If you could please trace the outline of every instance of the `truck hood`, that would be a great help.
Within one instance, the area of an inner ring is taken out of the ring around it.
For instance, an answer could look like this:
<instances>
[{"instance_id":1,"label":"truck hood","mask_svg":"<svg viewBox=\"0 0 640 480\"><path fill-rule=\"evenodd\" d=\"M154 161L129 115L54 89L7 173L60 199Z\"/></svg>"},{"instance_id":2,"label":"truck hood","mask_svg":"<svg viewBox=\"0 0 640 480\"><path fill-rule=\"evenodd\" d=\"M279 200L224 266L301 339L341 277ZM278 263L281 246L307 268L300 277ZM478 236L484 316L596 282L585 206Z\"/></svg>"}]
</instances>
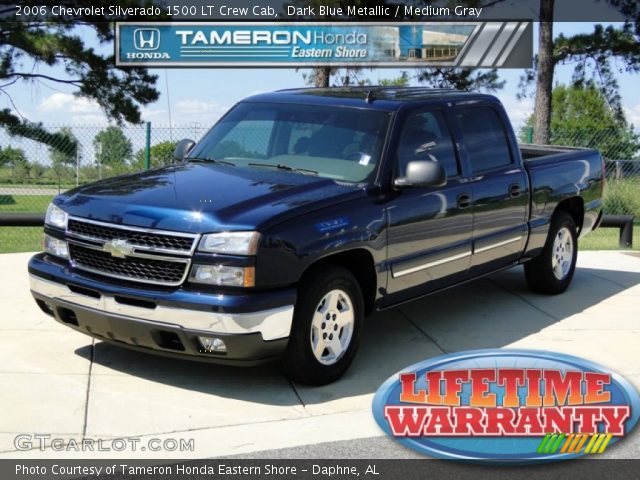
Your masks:
<instances>
[{"instance_id":1,"label":"truck hood","mask_svg":"<svg viewBox=\"0 0 640 480\"><path fill-rule=\"evenodd\" d=\"M329 179L263 168L244 168L218 165L211 163L185 163L162 168L104 180L73 189L56 198L55 203L73 216L124 225L197 233L231 230L262 230L270 224L298 214L303 210L320 208L345 200L353 195L362 195L362 189L355 186L339 184Z\"/></svg>"}]
</instances>

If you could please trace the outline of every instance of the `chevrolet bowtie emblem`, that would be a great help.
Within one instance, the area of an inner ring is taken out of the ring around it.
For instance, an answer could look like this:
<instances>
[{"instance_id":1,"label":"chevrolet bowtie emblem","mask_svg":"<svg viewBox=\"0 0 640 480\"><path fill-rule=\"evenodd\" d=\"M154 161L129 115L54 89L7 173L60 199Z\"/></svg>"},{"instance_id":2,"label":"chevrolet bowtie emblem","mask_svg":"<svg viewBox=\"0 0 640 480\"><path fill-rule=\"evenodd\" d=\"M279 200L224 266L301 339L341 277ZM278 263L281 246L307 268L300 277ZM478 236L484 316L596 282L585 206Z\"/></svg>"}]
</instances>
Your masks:
<instances>
[{"instance_id":1,"label":"chevrolet bowtie emblem","mask_svg":"<svg viewBox=\"0 0 640 480\"><path fill-rule=\"evenodd\" d=\"M124 258L134 252L134 247L128 244L126 240L122 239L116 239L111 241L105 242L102 247L103 251L111 254L113 257Z\"/></svg>"}]
</instances>

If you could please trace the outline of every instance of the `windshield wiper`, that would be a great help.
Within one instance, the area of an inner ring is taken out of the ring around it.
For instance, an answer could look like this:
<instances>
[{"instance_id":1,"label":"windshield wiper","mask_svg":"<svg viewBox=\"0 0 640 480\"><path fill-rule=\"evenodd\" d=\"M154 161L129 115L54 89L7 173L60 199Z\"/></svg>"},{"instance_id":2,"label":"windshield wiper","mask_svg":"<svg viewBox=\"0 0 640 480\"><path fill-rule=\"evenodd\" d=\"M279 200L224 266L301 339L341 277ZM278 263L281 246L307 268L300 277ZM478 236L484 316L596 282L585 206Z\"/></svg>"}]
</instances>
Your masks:
<instances>
[{"instance_id":1,"label":"windshield wiper","mask_svg":"<svg viewBox=\"0 0 640 480\"><path fill-rule=\"evenodd\" d=\"M225 160L221 160L217 159L209 158L187 157L187 161L202 162L207 162L226 165L232 166L236 166L236 164Z\"/></svg>"},{"instance_id":2,"label":"windshield wiper","mask_svg":"<svg viewBox=\"0 0 640 480\"><path fill-rule=\"evenodd\" d=\"M317 175L319 171L316 171L309 169L293 167L285 164L279 164L255 163L249 163L248 166L268 167L288 171L304 174L310 174Z\"/></svg>"}]
</instances>

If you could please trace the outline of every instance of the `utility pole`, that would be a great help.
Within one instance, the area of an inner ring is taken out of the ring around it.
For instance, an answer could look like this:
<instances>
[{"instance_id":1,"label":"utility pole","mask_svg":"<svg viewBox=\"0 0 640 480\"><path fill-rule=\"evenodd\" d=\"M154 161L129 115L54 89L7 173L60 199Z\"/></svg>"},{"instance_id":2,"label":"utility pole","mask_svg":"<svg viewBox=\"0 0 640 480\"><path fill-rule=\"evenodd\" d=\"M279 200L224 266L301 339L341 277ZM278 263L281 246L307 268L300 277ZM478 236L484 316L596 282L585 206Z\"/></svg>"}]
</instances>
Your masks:
<instances>
[{"instance_id":1,"label":"utility pole","mask_svg":"<svg viewBox=\"0 0 640 480\"><path fill-rule=\"evenodd\" d=\"M96 154L95 161L97 164L99 168L99 179L102 179L102 170L101 153L102 145L99 141L96 145Z\"/></svg>"},{"instance_id":2,"label":"utility pole","mask_svg":"<svg viewBox=\"0 0 640 480\"><path fill-rule=\"evenodd\" d=\"M77 145L76 152L76 186L79 186L79 167L81 155L81 150L82 146L79 142Z\"/></svg>"}]
</instances>

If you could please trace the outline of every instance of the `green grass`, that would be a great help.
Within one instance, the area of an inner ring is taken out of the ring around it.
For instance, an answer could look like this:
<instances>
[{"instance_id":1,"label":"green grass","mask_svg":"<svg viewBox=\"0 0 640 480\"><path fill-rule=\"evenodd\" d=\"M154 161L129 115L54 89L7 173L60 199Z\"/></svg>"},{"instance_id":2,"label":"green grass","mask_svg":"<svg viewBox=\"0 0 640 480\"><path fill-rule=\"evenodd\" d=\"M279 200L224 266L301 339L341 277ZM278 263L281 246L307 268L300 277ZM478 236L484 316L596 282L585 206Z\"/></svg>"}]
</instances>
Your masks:
<instances>
[{"instance_id":1,"label":"green grass","mask_svg":"<svg viewBox=\"0 0 640 480\"><path fill-rule=\"evenodd\" d=\"M42 240L43 236L42 227L0 227L0 253L8 253L38 251L42 251ZM0 194L0 212L11 212L44 213L53 196L49 195L10 195Z\"/></svg>"},{"instance_id":2,"label":"green grass","mask_svg":"<svg viewBox=\"0 0 640 480\"><path fill-rule=\"evenodd\" d=\"M619 215L634 215L636 219L640 219L640 197L637 192L640 192L640 179L634 178L635 179L613 180L607 182L603 197L605 213Z\"/></svg>"},{"instance_id":3,"label":"green grass","mask_svg":"<svg viewBox=\"0 0 640 480\"><path fill-rule=\"evenodd\" d=\"M621 249L618 244L619 240L619 228L601 228L588 234L587 236L580 240L579 245L580 250L616 250ZM634 226L633 233L633 250L640 250L640 226Z\"/></svg>"},{"instance_id":4,"label":"green grass","mask_svg":"<svg viewBox=\"0 0 640 480\"><path fill-rule=\"evenodd\" d=\"M42 251L43 232L42 227L0 227L0 253L14 253L19 252Z\"/></svg>"},{"instance_id":5,"label":"green grass","mask_svg":"<svg viewBox=\"0 0 640 480\"><path fill-rule=\"evenodd\" d=\"M14 195L0 194L0 212L19 212L40 213L45 212L48 205L54 196L48 195Z\"/></svg>"}]
</instances>

